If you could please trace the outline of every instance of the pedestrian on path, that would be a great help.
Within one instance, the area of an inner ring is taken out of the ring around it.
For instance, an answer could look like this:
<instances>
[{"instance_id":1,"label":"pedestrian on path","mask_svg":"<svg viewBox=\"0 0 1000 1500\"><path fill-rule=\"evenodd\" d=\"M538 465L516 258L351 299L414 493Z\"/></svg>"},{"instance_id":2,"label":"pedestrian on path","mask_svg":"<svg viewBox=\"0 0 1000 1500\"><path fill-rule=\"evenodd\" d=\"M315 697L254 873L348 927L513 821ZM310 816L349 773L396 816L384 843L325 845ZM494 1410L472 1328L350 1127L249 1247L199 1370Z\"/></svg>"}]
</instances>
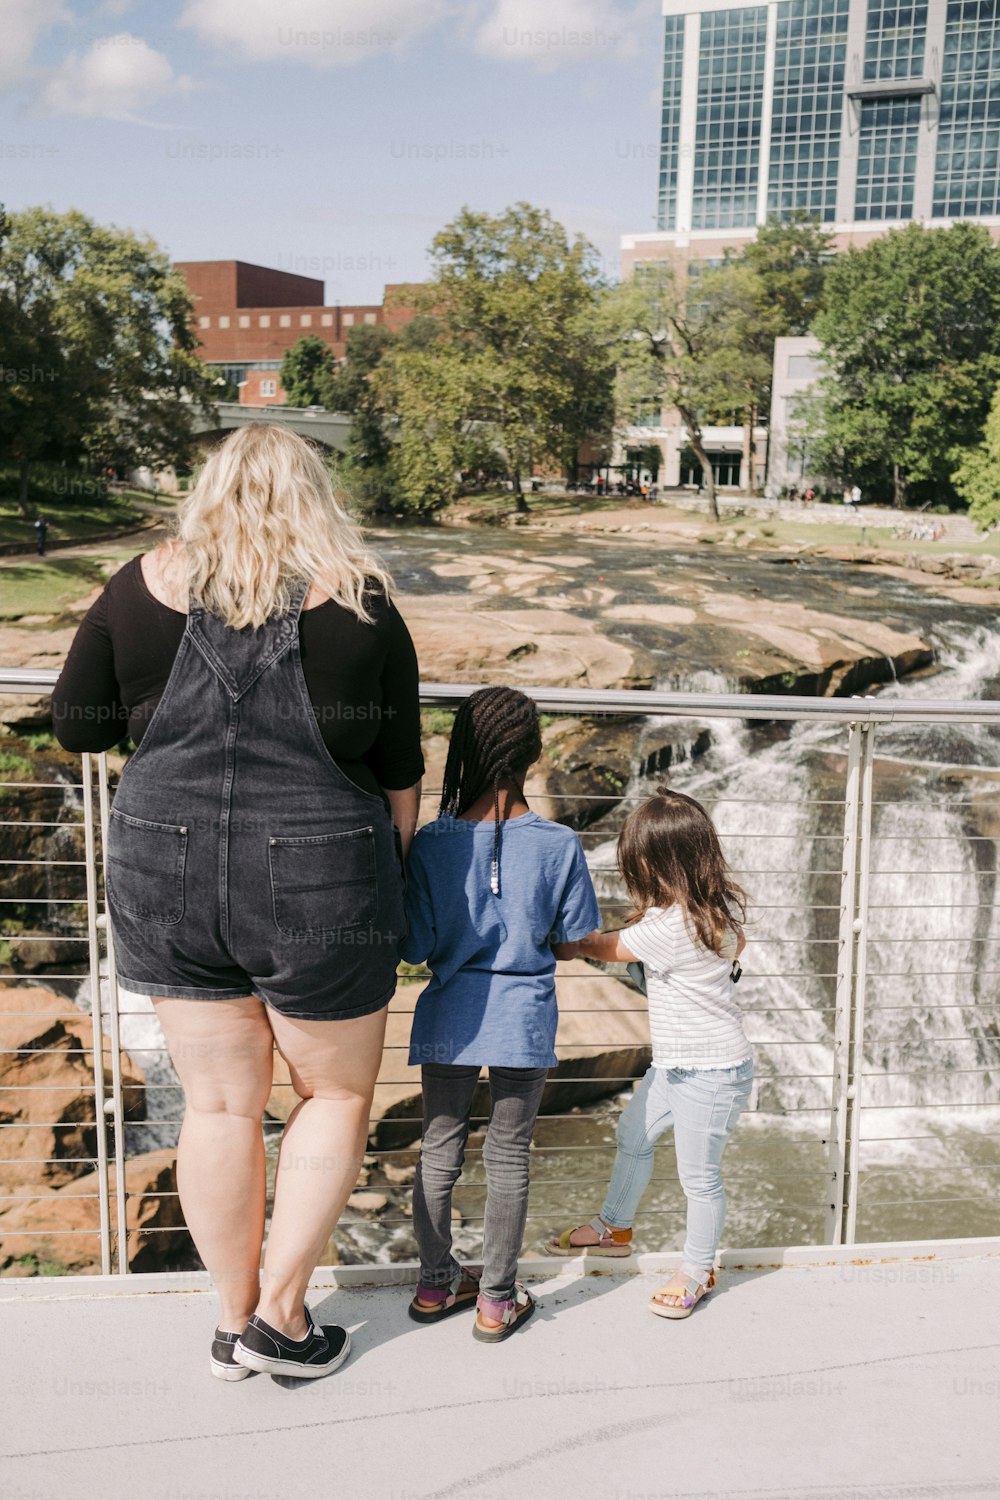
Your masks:
<instances>
[{"instance_id":1,"label":"pedestrian on path","mask_svg":"<svg viewBox=\"0 0 1000 1500\"><path fill-rule=\"evenodd\" d=\"M346 1329L314 1322L305 1290L359 1176L404 919L401 860L416 825L421 773L417 664L410 637L391 600L391 579L337 499L319 452L285 429L257 424L235 432L208 458L196 487L180 508L178 539L134 560L113 577L80 626L53 696L53 722L62 745L75 752L106 750L130 733L138 748L125 766L112 808L106 856L107 895L118 973L125 988L151 997L186 1099L176 1173L184 1218L221 1301L221 1318L211 1347L210 1370L222 1380L239 1380L254 1370L309 1378L329 1374L351 1349ZM274 1048L286 1062L296 1103L282 1137L263 1272L260 1265L266 1206L266 1167L261 1125L272 1085Z\"/></svg>"},{"instance_id":2,"label":"pedestrian on path","mask_svg":"<svg viewBox=\"0 0 1000 1500\"><path fill-rule=\"evenodd\" d=\"M46 547L48 527L48 523L42 515L39 515L34 522L34 527L36 539L36 547L37 555L44 556L46 551Z\"/></svg>"}]
</instances>

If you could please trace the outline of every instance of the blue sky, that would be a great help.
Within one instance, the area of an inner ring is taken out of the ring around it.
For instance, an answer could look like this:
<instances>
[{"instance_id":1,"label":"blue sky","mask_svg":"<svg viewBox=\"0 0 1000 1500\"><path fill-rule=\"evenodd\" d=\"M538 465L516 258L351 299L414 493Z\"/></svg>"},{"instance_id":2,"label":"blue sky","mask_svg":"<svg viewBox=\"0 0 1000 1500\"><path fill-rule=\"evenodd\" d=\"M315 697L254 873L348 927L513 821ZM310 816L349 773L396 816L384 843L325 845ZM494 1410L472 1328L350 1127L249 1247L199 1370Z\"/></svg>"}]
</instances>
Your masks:
<instances>
[{"instance_id":1,"label":"blue sky","mask_svg":"<svg viewBox=\"0 0 1000 1500\"><path fill-rule=\"evenodd\" d=\"M12 210L39 202L151 233L175 259L239 258L322 277L330 302L379 302L384 283L426 276L426 251L433 234L464 205L494 212L521 198L542 206L596 244L608 274L616 274L620 233L655 228L661 28L659 0L160 0L0 0L0 199Z\"/></svg>"}]
</instances>

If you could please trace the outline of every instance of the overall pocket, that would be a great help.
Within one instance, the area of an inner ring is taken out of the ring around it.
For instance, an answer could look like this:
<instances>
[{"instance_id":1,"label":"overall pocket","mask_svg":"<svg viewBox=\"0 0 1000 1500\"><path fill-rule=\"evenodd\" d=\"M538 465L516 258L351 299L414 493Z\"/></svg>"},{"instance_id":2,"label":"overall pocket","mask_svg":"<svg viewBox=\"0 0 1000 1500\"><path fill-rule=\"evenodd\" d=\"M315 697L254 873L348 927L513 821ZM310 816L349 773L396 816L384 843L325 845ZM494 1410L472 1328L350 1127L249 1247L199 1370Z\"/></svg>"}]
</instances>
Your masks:
<instances>
[{"instance_id":1,"label":"overall pocket","mask_svg":"<svg viewBox=\"0 0 1000 1500\"><path fill-rule=\"evenodd\" d=\"M186 827L150 822L124 813L112 807L106 855L105 882L109 902L121 912L161 925L175 925L184 915L184 884L188 831Z\"/></svg>"},{"instance_id":2,"label":"overall pocket","mask_svg":"<svg viewBox=\"0 0 1000 1500\"><path fill-rule=\"evenodd\" d=\"M287 937L317 937L370 923L375 919L378 909L374 828L370 826L344 832L300 838L273 837L269 839L269 869L274 920L279 931Z\"/></svg>"}]
</instances>

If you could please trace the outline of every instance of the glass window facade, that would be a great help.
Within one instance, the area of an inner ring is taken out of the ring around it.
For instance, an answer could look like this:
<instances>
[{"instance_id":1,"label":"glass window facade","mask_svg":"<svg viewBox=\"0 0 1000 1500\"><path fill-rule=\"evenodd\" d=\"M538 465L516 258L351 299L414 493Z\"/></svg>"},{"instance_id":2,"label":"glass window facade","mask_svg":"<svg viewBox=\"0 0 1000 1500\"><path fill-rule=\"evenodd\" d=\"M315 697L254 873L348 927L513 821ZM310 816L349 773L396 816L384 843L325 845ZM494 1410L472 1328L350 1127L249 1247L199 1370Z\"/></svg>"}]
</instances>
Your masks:
<instances>
[{"instance_id":1,"label":"glass window facade","mask_svg":"<svg viewBox=\"0 0 1000 1500\"><path fill-rule=\"evenodd\" d=\"M767 171L766 212L786 218L799 209L831 225L840 217L870 223L903 221L930 212L937 219L1000 216L1000 0L943 0L932 16L933 56L928 51L928 0L776 0L773 40L773 89L768 138L761 140L766 103L768 4L762 3L721 10L689 0L698 17L699 45L685 54L685 16L665 16L657 224L660 231L722 232L754 226L761 201L760 172ZM681 132L694 145L690 176L679 171ZM857 150L857 172L854 184L839 180ZM691 201L679 202L681 183L690 184Z\"/></svg>"},{"instance_id":2,"label":"glass window facade","mask_svg":"<svg viewBox=\"0 0 1000 1500\"><path fill-rule=\"evenodd\" d=\"M767 212L784 215L801 208L828 221L835 217L847 47L849 0L781 0L778 11Z\"/></svg>"},{"instance_id":3,"label":"glass window facade","mask_svg":"<svg viewBox=\"0 0 1000 1500\"><path fill-rule=\"evenodd\" d=\"M959 217L1000 214L1000 0L949 0L943 54L933 207L934 217Z\"/></svg>"},{"instance_id":4,"label":"glass window facade","mask_svg":"<svg viewBox=\"0 0 1000 1500\"><path fill-rule=\"evenodd\" d=\"M665 230L675 229L677 222L677 192L684 39L684 16L666 16L665 21L664 59L658 209L658 228Z\"/></svg>"},{"instance_id":5,"label":"glass window facade","mask_svg":"<svg viewBox=\"0 0 1000 1500\"><path fill-rule=\"evenodd\" d=\"M927 2L903 4L900 0L869 0L868 7L864 62L864 80L871 81L890 79L916 79L922 77L927 25Z\"/></svg>"},{"instance_id":6,"label":"glass window facade","mask_svg":"<svg viewBox=\"0 0 1000 1500\"><path fill-rule=\"evenodd\" d=\"M765 64L767 9L763 6L703 14L698 76L692 212L692 229L723 229L752 226L755 222Z\"/></svg>"},{"instance_id":7,"label":"glass window facade","mask_svg":"<svg viewBox=\"0 0 1000 1500\"><path fill-rule=\"evenodd\" d=\"M912 218L914 189L916 178L921 101L920 96L866 100L862 105L854 217L859 221L899 220Z\"/></svg>"},{"instance_id":8,"label":"glass window facade","mask_svg":"<svg viewBox=\"0 0 1000 1500\"><path fill-rule=\"evenodd\" d=\"M912 218L918 156L922 96L864 100L861 106L855 216L858 221L899 220ZM863 76L865 81L920 79L923 73L927 25L927 2L903 4L898 0L868 0Z\"/></svg>"}]
</instances>

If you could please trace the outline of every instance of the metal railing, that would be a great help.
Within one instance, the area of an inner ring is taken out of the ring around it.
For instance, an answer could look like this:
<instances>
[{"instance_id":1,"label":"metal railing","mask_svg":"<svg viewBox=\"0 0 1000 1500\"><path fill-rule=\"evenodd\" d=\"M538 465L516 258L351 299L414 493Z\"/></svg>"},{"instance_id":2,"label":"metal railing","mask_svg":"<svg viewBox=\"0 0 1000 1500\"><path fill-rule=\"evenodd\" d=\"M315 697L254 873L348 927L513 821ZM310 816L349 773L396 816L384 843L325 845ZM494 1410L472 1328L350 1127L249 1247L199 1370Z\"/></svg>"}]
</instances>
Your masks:
<instances>
[{"instance_id":1,"label":"metal railing","mask_svg":"<svg viewBox=\"0 0 1000 1500\"><path fill-rule=\"evenodd\" d=\"M549 814L571 799L609 924L626 909L614 868L613 841L622 816L648 786L643 774L664 735L679 749L670 778L709 805L734 867L753 897L741 998L759 1066L755 1097L729 1148L730 1242L850 1244L860 1239L996 1234L991 1194L1000 1166L1000 1110L991 1081L1000 1069L1000 925L996 919L999 772L945 764L917 771L890 741L894 727L977 726L1000 730L1000 702L891 698L829 699L530 688L557 739L567 720L633 722L636 753L626 784L556 793L541 786L531 802ZM174 1183L129 1182L129 1165L172 1164L182 1100L147 998L119 995L103 898L101 854L113 794L108 757L83 755L78 778L0 780L1 867L15 882L4 890L0 961L5 1036L0 1046L0 1171L15 1184L0 1195L0 1270L30 1274L64 1265L124 1274L136 1264L197 1265L183 1232ZM648 1064L643 1001L618 968L578 964L560 975L560 1065L549 1082L536 1135L527 1245L598 1210L614 1145L615 1100ZM407 975L394 1002L362 1185L372 1195L349 1206L334 1248L343 1260L410 1259L409 1185L419 1132L419 1081L405 1063L412 976ZM651 1249L677 1239L685 1207L668 1148L663 1150L636 1234ZM455 1232L460 1250L471 1254L482 1220L481 1130L487 1105L477 1102ZM56 673L0 669L0 692L45 693ZM724 737L764 723L777 743L726 759ZM44 1070L54 1046L90 1071L61 1085ZM425 683L423 703L455 707L471 686ZM705 725L721 741L712 754L693 753ZM272 1113L280 1120L292 1085L277 1080ZM54 1025L66 1026L70 1043L41 1034ZM169 1236L170 1256L156 1254L157 1235Z\"/></svg>"}]
</instances>

